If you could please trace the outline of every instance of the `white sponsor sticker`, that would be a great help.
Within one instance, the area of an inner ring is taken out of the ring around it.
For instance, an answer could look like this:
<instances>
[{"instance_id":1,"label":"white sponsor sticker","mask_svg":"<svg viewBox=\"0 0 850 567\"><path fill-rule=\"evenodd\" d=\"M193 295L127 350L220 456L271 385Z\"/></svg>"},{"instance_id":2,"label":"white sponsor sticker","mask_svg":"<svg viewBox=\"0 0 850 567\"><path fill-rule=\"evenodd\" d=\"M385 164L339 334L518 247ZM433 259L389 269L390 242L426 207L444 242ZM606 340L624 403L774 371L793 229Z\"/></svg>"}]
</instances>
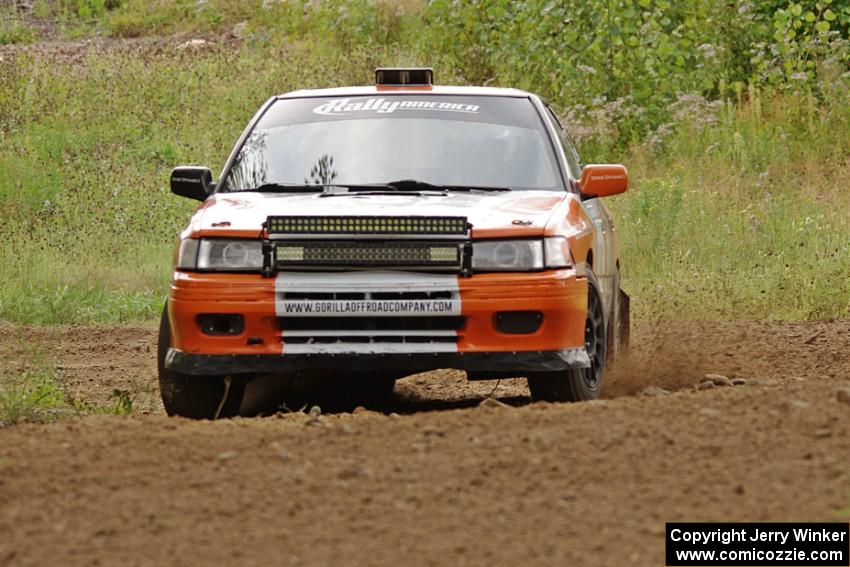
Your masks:
<instances>
[{"instance_id":1,"label":"white sponsor sticker","mask_svg":"<svg viewBox=\"0 0 850 567\"><path fill-rule=\"evenodd\" d=\"M430 111L453 112L473 114L478 113L480 108L478 105L466 104L443 101L411 100L398 99L394 98L390 100L383 98L354 99L344 98L329 100L313 109L314 113L321 115L340 115L357 112L370 112L380 114L389 114L399 110Z\"/></svg>"},{"instance_id":2,"label":"white sponsor sticker","mask_svg":"<svg viewBox=\"0 0 850 567\"><path fill-rule=\"evenodd\" d=\"M462 306L457 275L385 271L364 271L360 272L279 272L276 281L276 315L284 321L282 333L283 342L281 353L286 354L340 354L457 352L458 346L454 341L409 342L409 337L454 337L457 332L446 330L394 330L390 331L329 329L319 331L303 330L286 330L286 318L357 317L381 318L414 316L431 317L460 316ZM438 293L442 294L450 293L439 299L374 299L372 294L385 293ZM359 294L360 298L348 300L296 299L287 297L288 293L307 294L315 293L346 294ZM370 338L382 335L406 338L404 342L372 342ZM327 338L342 337L339 342L314 341L318 337ZM351 342L349 337L366 337L370 342ZM303 343L304 336L311 340ZM293 338L301 339L289 342Z\"/></svg>"},{"instance_id":3,"label":"white sponsor sticker","mask_svg":"<svg viewBox=\"0 0 850 567\"><path fill-rule=\"evenodd\" d=\"M452 315L460 313L460 301L455 299L442 299L438 300L353 300L349 301L329 300L302 300L282 301L278 306L278 314L284 316L288 315L293 316L303 315L310 316L356 315L360 314L371 315L396 316L423 315L437 314L442 315Z\"/></svg>"}]
</instances>

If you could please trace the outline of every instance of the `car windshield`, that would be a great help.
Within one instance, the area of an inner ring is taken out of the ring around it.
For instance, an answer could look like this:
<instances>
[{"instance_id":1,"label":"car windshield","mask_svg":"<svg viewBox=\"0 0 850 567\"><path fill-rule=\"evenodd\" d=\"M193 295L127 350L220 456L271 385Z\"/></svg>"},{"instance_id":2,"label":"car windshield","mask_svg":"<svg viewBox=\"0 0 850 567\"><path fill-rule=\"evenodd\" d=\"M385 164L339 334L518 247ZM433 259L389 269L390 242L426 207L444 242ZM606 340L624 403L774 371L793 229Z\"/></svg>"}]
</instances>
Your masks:
<instances>
[{"instance_id":1,"label":"car windshield","mask_svg":"<svg viewBox=\"0 0 850 567\"><path fill-rule=\"evenodd\" d=\"M221 191L253 190L260 187L296 185L381 185L401 180L414 180L435 186L553 190L564 190L552 147L539 115L529 98L517 97L426 95L400 94L325 98L281 99L275 102L265 113L247 138L222 182Z\"/></svg>"}]
</instances>

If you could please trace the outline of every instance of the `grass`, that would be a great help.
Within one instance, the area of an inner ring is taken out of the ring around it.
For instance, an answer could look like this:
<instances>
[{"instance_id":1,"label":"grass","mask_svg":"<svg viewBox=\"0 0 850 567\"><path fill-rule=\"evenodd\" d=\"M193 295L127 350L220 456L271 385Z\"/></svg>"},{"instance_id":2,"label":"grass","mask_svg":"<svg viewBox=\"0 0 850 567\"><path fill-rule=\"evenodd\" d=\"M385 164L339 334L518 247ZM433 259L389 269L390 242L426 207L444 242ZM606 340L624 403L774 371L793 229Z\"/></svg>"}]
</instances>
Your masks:
<instances>
[{"instance_id":1,"label":"grass","mask_svg":"<svg viewBox=\"0 0 850 567\"><path fill-rule=\"evenodd\" d=\"M45 423L55 421L64 417L76 417L95 414L107 414L123 416L133 415L135 396L129 391L116 389L111 393L109 405L101 407L91 406L80 400L70 400L63 386L60 373L54 365L35 363L28 359L28 367L16 372L11 370L0 370L0 427L25 423Z\"/></svg>"},{"instance_id":2,"label":"grass","mask_svg":"<svg viewBox=\"0 0 850 567\"><path fill-rule=\"evenodd\" d=\"M33 341L18 331L15 342L19 356L13 357L25 362L18 366L10 364L0 364L0 424L8 425L26 422L43 422L56 420L63 412L73 411L63 389L59 372L51 355L52 350L40 341Z\"/></svg>"},{"instance_id":3,"label":"grass","mask_svg":"<svg viewBox=\"0 0 850 567\"><path fill-rule=\"evenodd\" d=\"M164 297L173 243L194 205L171 195L167 188L168 173L174 164L188 162L222 164L248 118L269 94L324 82L327 76L339 76L343 82L361 82L375 63L367 50L353 54L359 63L351 65L347 54L304 43L294 58L290 47L249 49L239 52L212 51L194 55L176 51L159 54L89 52L74 64L75 73L55 73L68 62L60 55L22 55L12 61L7 74L0 75L0 105L5 108L0 126L8 142L0 151L0 167L9 174L0 176L0 227L8 237L0 246L0 261L9 275L0 284L0 319L43 324L62 322L134 321L155 317Z\"/></svg>"},{"instance_id":4,"label":"grass","mask_svg":"<svg viewBox=\"0 0 850 567\"><path fill-rule=\"evenodd\" d=\"M60 415L59 411L68 407L63 390L54 372L45 369L26 371L17 376L5 378L0 386L0 423L7 425L29 422L40 422L53 421Z\"/></svg>"},{"instance_id":5,"label":"grass","mask_svg":"<svg viewBox=\"0 0 850 567\"><path fill-rule=\"evenodd\" d=\"M0 22L0 45L27 43L33 39L34 35L31 29L24 24L15 20Z\"/></svg>"},{"instance_id":6,"label":"grass","mask_svg":"<svg viewBox=\"0 0 850 567\"><path fill-rule=\"evenodd\" d=\"M850 181L845 140L850 133L850 107L838 100L826 107L813 104L805 95L781 95L762 100L756 92L753 99L739 105L730 104L718 110L716 120L699 126L699 117L681 123L677 133L660 148L636 147L629 160L637 184L627 198L611 202L620 222L626 285L650 309L704 317L802 319L841 317L850 313L850 232L850 195L844 189Z\"/></svg>"},{"instance_id":7,"label":"grass","mask_svg":"<svg viewBox=\"0 0 850 567\"><path fill-rule=\"evenodd\" d=\"M156 317L165 296L173 243L194 205L168 194L167 173L177 163L200 163L219 169L253 111L271 94L299 88L370 82L374 66L398 64L435 64L440 82L464 82L464 62L446 60L407 40L420 2L350 2L347 13L318 11L312 17L296 2L125 0L111 10L93 1L85 18L70 1L39 3L41 14L62 18L79 33L130 36L175 32L207 34L216 44L197 50L177 50L172 42L159 49L85 49L74 55L57 51L15 53L0 63L0 129L5 143L0 148L0 263L0 320L39 324L149 321ZM720 104L684 96L666 112L671 119L650 136L619 147L604 114L574 117L565 111L567 127L579 136L585 161L622 161L631 168L633 190L608 202L619 226L625 288L634 296L638 312L666 312L682 317L803 319L850 315L849 195L844 190L850 180L850 110L846 101L847 75L825 67L816 96L803 89L751 90ZM237 47L226 43L223 33L244 20L245 40ZM557 107L569 108L569 101L553 100Z\"/></svg>"},{"instance_id":8,"label":"grass","mask_svg":"<svg viewBox=\"0 0 850 567\"><path fill-rule=\"evenodd\" d=\"M57 330L50 328L40 331L32 332L22 327L12 327L2 331L3 335L0 344L0 427L24 423L46 423L69 417L77 417L96 414L105 414L126 416L139 412L143 413L155 410L159 404L158 391L152 382L143 379L132 381L128 390L114 388L107 400L97 401L83 398L83 394L71 392L66 388L62 369L56 347L59 337Z\"/></svg>"},{"instance_id":9,"label":"grass","mask_svg":"<svg viewBox=\"0 0 850 567\"><path fill-rule=\"evenodd\" d=\"M186 34L213 36L229 33L237 24L242 24L248 36L263 42L278 34L304 35L308 33L333 30L334 36L360 42L366 36L385 41L399 33L407 15L419 13L428 2L421 0L332 0L321 3L309 0L87 0L33 0L33 9L27 10L14 5L0 7L0 43L31 43L39 39L40 33L27 25L26 20L48 24L54 35L64 39L75 39L92 36L106 36L120 38L135 38L155 35Z\"/></svg>"}]
</instances>

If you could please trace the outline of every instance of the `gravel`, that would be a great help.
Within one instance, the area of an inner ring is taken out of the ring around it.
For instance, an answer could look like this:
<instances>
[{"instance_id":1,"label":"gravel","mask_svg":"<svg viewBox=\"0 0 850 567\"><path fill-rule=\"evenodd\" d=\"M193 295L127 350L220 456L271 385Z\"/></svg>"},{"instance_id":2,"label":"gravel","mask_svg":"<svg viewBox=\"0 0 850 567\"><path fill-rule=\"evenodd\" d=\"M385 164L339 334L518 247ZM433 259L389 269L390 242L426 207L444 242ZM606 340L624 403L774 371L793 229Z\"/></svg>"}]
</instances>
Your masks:
<instances>
[{"instance_id":1,"label":"gravel","mask_svg":"<svg viewBox=\"0 0 850 567\"><path fill-rule=\"evenodd\" d=\"M510 406L494 398L488 397L483 400L479 403L479 407L490 409L505 409L510 408Z\"/></svg>"},{"instance_id":2,"label":"gravel","mask_svg":"<svg viewBox=\"0 0 850 567\"><path fill-rule=\"evenodd\" d=\"M731 383L729 378L723 375L719 374L710 374L706 374L703 380L712 382L715 386L729 386Z\"/></svg>"}]
</instances>

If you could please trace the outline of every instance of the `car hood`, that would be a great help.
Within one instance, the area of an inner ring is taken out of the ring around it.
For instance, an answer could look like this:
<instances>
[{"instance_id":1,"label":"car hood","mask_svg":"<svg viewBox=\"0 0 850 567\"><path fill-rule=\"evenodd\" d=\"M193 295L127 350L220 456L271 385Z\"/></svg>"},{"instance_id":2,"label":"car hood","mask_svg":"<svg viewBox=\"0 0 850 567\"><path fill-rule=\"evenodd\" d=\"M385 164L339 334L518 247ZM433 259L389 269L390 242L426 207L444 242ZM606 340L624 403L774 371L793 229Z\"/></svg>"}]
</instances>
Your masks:
<instances>
[{"instance_id":1,"label":"car hood","mask_svg":"<svg viewBox=\"0 0 850 567\"><path fill-rule=\"evenodd\" d=\"M338 215L435 216L466 216L473 227L473 235L477 237L518 236L541 236L554 210L568 198L569 193L545 191L513 191L509 192L455 192L447 194L395 195L364 195L356 193L322 197L319 193L299 194L275 193L223 193L212 196L197 211L192 223L192 232L199 236L224 235L255 236L259 234L267 217L281 215L304 216Z\"/></svg>"}]
</instances>

